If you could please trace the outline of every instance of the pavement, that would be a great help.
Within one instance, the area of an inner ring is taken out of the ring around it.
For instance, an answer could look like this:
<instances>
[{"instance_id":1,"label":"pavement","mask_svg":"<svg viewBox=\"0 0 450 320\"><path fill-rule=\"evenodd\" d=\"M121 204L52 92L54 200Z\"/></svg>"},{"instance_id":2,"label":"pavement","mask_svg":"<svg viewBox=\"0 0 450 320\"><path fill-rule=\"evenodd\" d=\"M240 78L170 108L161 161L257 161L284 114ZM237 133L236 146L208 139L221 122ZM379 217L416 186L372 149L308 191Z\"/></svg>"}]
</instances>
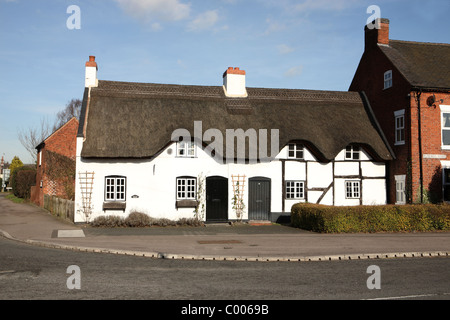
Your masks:
<instances>
[{"instance_id":1,"label":"pavement","mask_svg":"<svg viewBox=\"0 0 450 320\"><path fill-rule=\"evenodd\" d=\"M44 209L30 204L15 204L0 194L0 236L31 245L53 248L110 254L120 254L165 259L221 260L242 261L320 261L400 258L448 257L450 253L450 232L390 233L322 234L307 231L285 225L275 224L254 225L250 223L231 224L208 224L203 227L159 227L137 228L95 228L88 225L77 225L54 216Z\"/></svg>"}]
</instances>

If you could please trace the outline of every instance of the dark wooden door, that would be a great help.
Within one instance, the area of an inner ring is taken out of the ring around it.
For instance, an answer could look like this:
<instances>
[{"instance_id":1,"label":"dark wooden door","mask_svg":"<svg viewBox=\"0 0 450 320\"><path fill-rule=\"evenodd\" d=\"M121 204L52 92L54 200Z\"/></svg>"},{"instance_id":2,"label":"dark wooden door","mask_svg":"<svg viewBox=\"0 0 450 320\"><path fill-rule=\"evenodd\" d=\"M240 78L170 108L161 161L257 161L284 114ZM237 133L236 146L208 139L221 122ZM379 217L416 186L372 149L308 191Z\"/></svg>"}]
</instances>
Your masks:
<instances>
[{"instance_id":1,"label":"dark wooden door","mask_svg":"<svg viewBox=\"0 0 450 320\"><path fill-rule=\"evenodd\" d=\"M228 221L228 179L223 177L213 176L215 177L206 177L206 221Z\"/></svg>"},{"instance_id":2,"label":"dark wooden door","mask_svg":"<svg viewBox=\"0 0 450 320\"><path fill-rule=\"evenodd\" d=\"M269 178L259 177L249 178L249 209L248 207L249 220L269 220L270 204L271 186L271 182Z\"/></svg>"}]
</instances>

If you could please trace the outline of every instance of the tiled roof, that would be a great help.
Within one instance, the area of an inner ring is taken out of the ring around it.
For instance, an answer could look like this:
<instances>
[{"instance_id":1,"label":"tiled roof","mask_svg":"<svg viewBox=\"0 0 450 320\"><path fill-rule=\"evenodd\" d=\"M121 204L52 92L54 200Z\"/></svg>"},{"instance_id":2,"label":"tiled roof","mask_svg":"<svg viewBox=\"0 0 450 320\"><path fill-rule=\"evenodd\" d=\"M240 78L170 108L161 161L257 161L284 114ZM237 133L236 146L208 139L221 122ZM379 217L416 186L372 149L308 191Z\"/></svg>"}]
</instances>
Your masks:
<instances>
[{"instance_id":1,"label":"tiled roof","mask_svg":"<svg viewBox=\"0 0 450 320\"><path fill-rule=\"evenodd\" d=\"M379 47L404 76L413 87L444 89L450 89L450 44L430 43L390 40L388 46L384 45L379 45Z\"/></svg>"}]
</instances>

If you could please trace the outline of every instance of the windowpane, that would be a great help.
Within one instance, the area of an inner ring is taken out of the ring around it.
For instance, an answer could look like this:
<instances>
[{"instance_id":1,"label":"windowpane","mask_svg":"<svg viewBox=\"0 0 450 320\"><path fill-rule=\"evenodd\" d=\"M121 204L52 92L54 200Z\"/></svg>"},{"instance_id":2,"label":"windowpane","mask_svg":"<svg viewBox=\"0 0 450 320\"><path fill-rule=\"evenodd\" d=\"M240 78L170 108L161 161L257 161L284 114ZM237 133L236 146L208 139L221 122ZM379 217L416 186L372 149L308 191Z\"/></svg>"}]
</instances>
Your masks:
<instances>
[{"instance_id":1,"label":"windowpane","mask_svg":"<svg viewBox=\"0 0 450 320\"><path fill-rule=\"evenodd\" d=\"M360 198L360 181L346 181L346 198Z\"/></svg>"},{"instance_id":2,"label":"windowpane","mask_svg":"<svg viewBox=\"0 0 450 320\"><path fill-rule=\"evenodd\" d=\"M303 159L304 155L304 151L303 153L304 148L302 144L298 143L290 143L288 146L288 158Z\"/></svg>"},{"instance_id":3,"label":"windowpane","mask_svg":"<svg viewBox=\"0 0 450 320\"><path fill-rule=\"evenodd\" d=\"M442 130L442 141L443 145L447 146L450 145L450 130Z\"/></svg>"},{"instance_id":4,"label":"windowpane","mask_svg":"<svg viewBox=\"0 0 450 320\"><path fill-rule=\"evenodd\" d=\"M105 200L114 201L125 200L126 186L126 178L120 177L115 178L109 177L105 179Z\"/></svg>"},{"instance_id":5,"label":"windowpane","mask_svg":"<svg viewBox=\"0 0 450 320\"><path fill-rule=\"evenodd\" d=\"M178 178L177 181L177 198L178 200L185 199L195 199L196 197L196 179L194 178Z\"/></svg>"},{"instance_id":6,"label":"windowpane","mask_svg":"<svg viewBox=\"0 0 450 320\"><path fill-rule=\"evenodd\" d=\"M180 141L177 145L177 155L180 157L195 157L195 143L192 141L188 142Z\"/></svg>"},{"instance_id":7,"label":"windowpane","mask_svg":"<svg viewBox=\"0 0 450 320\"><path fill-rule=\"evenodd\" d=\"M442 114L443 120L443 127L448 128L450 129L450 113L444 113Z\"/></svg>"},{"instance_id":8,"label":"windowpane","mask_svg":"<svg viewBox=\"0 0 450 320\"><path fill-rule=\"evenodd\" d=\"M443 171L444 179L444 183L446 184L450 184L450 169L444 169Z\"/></svg>"},{"instance_id":9,"label":"windowpane","mask_svg":"<svg viewBox=\"0 0 450 320\"><path fill-rule=\"evenodd\" d=\"M286 199L303 199L304 197L304 182L302 181L287 181L286 184Z\"/></svg>"},{"instance_id":10,"label":"windowpane","mask_svg":"<svg viewBox=\"0 0 450 320\"><path fill-rule=\"evenodd\" d=\"M359 160L360 158L360 148L355 146L347 146L346 148L345 155L345 159L348 160Z\"/></svg>"},{"instance_id":11,"label":"windowpane","mask_svg":"<svg viewBox=\"0 0 450 320\"><path fill-rule=\"evenodd\" d=\"M384 73L384 89L386 89L392 87L392 71L390 70Z\"/></svg>"}]
</instances>

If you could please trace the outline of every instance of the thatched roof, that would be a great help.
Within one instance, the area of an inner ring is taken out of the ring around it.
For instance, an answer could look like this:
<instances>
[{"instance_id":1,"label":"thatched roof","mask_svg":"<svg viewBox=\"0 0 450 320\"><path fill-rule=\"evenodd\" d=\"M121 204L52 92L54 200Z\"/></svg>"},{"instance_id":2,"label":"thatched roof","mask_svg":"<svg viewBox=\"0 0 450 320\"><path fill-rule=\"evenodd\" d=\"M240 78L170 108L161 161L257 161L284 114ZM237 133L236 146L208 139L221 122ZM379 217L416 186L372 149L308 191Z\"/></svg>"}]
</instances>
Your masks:
<instances>
[{"instance_id":1,"label":"thatched roof","mask_svg":"<svg viewBox=\"0 0 450 320\"><path fill-rule=\"evenodd\" d=\"M279 129L279 150L290 141L300 140L311 149L320 160L327 161L334 159L337 154L349 144L359 144L377 160L390 160L392 155L370 113L370 108L361 94L353 92L343 92L279 89L247 88L248 98L226 98L221 86L195 86L99 81L98 88L91 88L89 104L86 93L82 116L86 114L85 123L80 123L80 134L86 135L81 156L87 158L150 158L156 155L171 143L171 136L175 129L186 128L194 137L194 121L202 121L202 132L214 128L223 133L225 154L226 129L264 129L268 129L268 141L270 141L270 129ZM270 156L270 142L266 153Z\"/></svg>"},{"instance_id":2,"label":"thatched roof","mask_svg":"<svg viewBox=\"0 0 450 320\"><path fill-rule=\"evenodd\" d=\"M417 87L437 89L450 89L450 44L414 42L409 41L389 40L389 46L380 46L380 48L403 75L413 87Z\"/></svg>"}]
</instances>

